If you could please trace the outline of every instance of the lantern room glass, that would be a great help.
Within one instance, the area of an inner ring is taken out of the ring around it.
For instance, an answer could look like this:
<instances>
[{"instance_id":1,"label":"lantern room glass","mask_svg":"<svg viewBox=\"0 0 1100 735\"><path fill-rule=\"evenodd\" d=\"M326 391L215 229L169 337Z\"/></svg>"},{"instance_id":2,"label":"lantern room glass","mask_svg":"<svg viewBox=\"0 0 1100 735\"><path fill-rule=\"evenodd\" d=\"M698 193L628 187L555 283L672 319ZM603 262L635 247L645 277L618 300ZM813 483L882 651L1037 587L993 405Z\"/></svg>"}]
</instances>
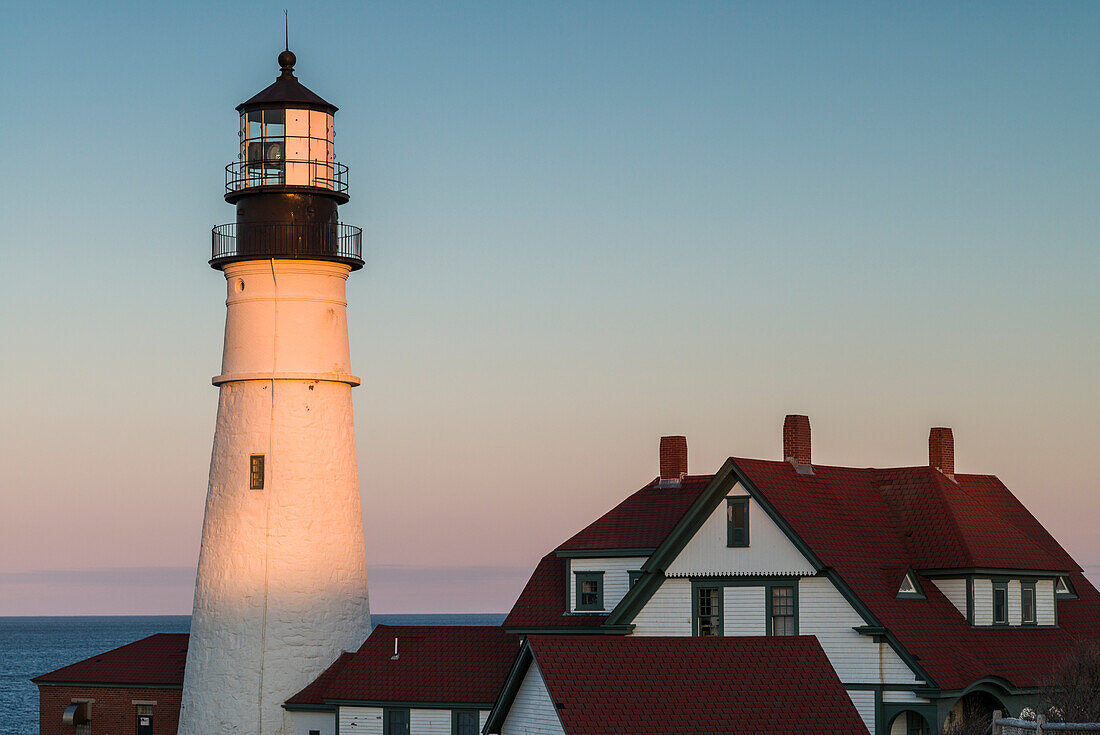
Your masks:
<instances>
[{"instance_id":1,"label":"lantern room glass","mask_svg":"<svg viewBox=\"0 0 1100 735\"><path fill-rule=\"evenodd\" d=\"M248 187L257 186L284 185L318 187L333 190L338 189L335 167L333 117L331 113L316 110L285 108L269 108L241 113L241 147L239 157Z\"/></svg>"}]
</instances>

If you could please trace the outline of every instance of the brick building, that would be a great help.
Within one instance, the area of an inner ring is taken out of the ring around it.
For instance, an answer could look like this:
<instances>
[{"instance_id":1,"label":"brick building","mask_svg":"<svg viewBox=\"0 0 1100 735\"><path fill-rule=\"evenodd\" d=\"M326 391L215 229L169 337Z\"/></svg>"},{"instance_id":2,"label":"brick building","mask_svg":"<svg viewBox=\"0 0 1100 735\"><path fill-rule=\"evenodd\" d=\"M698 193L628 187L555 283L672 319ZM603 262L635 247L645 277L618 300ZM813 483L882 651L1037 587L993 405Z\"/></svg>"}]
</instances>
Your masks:
<instances>
[{"instance_id":1,"label":"brick building","mask_svg":"<svg viewBox=\"0 0 1100 735\"><path fill-rule=\"evenodd\" d=\"M153 635L32 679L39 689L39 735L175 735L178 726L188 635L163 633Z\"/></svg>"}]
</instances>

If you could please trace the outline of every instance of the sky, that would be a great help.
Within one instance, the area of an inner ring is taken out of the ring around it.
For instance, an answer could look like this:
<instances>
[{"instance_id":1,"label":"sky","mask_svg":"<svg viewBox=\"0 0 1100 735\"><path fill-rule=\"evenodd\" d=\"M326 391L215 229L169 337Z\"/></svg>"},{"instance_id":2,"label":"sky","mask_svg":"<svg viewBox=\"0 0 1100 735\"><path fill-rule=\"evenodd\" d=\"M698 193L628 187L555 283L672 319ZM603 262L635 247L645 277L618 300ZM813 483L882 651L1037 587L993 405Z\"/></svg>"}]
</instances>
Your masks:
<instances>
[{"instance_id":1,"label":"sky","mask_svg":"<svg viewBox=\"0 0 1100 735\"><path fill-rule=\"evenodd\" d=\"M367 265L348 286L357 439L372 605L376 612L504 612L538 558L655 476L660 435L685 434L693 473L713 473L729 455L779 459L783 415L810 415L816 463L861 466L926 465L929 426L954 427L957 471L997 474L1099 583L1100 281L1100 3L505 2L8 3L0 27L0 383L0 615L189 613L215 417L224 315L224 279L207 266L211 227L234 219L222 198L223 166L237 155L237 105L274 80L286 6L299 79L336 106L336 157L350 168L351 198L340 219L363 227Z\"/></svg>"}]
</instances>

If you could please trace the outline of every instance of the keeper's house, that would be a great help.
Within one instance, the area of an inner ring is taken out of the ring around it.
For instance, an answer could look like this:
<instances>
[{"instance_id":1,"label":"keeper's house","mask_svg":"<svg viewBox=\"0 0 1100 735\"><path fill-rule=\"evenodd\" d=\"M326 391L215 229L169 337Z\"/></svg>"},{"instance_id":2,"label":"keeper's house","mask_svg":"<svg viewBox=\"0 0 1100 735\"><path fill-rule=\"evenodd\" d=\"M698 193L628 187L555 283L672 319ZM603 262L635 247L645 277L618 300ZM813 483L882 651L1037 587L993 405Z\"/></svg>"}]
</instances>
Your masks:
<instances>
[{"instance_id":1,"label":"keeper's house","mask_svg":"<svg viewBox=\"0 0 1100 735\"><path fill-rule=\"evenodd\" d=\"M624 732L683 733L828 732L921 735L947 729L972 707L1016 713L1033 704L1048 672L1081 639L1100 639L1100 596L1071 558L995 476L955 473L951 430L931 429L928 466L886 469L833 467L812 463L808 418L789 415L783 423L783 461L730 458L714 475L689 475L684 437L661 439L659 476L541 559L502 627L377 627L357 652L343 654L323 675L283 705L292 715L294 735L411 734L596 735ZM94 723L102 701L126 701L131 721L146 700L172 701L143 693L163 684L165 662L149 665L150 677L114 675L109 661L124 648L40 678L43 733L74 731L56 728L88 698ZM118 695L108 687L91 691L89 682L118 682ZM154 723L170 716L155 708Z\"/></svg>"},{"instance_id":2,"label":"keeper's house","mask_svg":"<svg viewBox=\"0 0 1100 735\"><path fill-rule=\"evenodd\" d=\"M542 558L503 626L526 636L556 634L659 636L815 636L871 733L897 735L935 732L950 725L971 705L1017 713L1034 700L1052 664L1068 653L1078 638L1100 638L1100 596L1075 562L995 476L955 473L951 429L931 429L929 466L887 469L831 467L811 463L809 420L804 416L787 416L783 431L784 461L731 458L712 476L688 476L686 439L668 436L661 440L660 476Z\"/></svg>"}]
</instances>

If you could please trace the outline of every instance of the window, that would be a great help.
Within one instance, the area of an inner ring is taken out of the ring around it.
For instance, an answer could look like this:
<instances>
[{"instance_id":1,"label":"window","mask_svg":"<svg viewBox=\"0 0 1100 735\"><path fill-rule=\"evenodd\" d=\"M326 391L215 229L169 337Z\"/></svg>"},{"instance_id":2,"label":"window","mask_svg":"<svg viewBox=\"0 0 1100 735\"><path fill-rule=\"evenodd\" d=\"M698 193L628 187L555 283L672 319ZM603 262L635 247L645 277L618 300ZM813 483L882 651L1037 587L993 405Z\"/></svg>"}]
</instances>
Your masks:
<instances>
[{"instance_id":1,"label":"window","mask_svg":"<svg viewBox=\"0 0 1100 735\"><path fill-rule=\"evenodd\" d=\"M906 735L928 735L929 731L926 723L923 717L918 713L911 711L906 711Z\"/></svg>"},{"instance_id":2,"label":"window","mask_svg":"<svg viewBox=\"0 0 1100 735\"><path fill-rule=\"evenodd\" d=\"M696 587L695 592L695 636L722 636L722 600L721 589L717 587Z\"/></svg>"},{"instance_id":3,"label":"window","mask_svg":"<svg viewBox=\"0 0 1100 735\"><path fill-rule=\"evenodd\" d=\"M995 582L993 584L993 625L1007 625L1007 582Z\"/></svg>"},{"instance_id":4,"label":"window","mask_svg":"<svg viewBox=\"0 0 1100 735\"><path fill-rule=\"evenodd\" d=\"M1076 594L1067 577L1058 577L1055 589L1055 595L1063 597L1076 597Z\"/></svg>"},{"instance_id":5,"label":"window","mask_svg":"<svg viewBox=\"0 0 1100 735\"><path fill-rule=\"evenodd\" d=\"M249 477L250 489L264 489L264 463L265 457L261 454L250 455L249 462Z\"/></svg>"},{"instance_id":6,"label":"window","mask_svg":"<svg viewBox=\"0 0 1100 735\"><path fill-rule=\"evenodd\" d=\"M410 709L383 708L383 735L410 735Z\"/></svg>"},{"instance_id":7,"label":"window","mask_svg":"<svg viewBox=\"0 0 1100 735\"><path fill-rule=\"evenodd\" d=\"M320 735L320 730L309 730L307 735Z\"/></svg>"},{"instance_id":8,"label":"window","mask_svg":"<svg viewBox=\"0 0 1100 735\"><path fill-rule=\"evenodd\" d=\"M1036 625L1036 584L1033 582L1023 582L1021 588L1021 605L1022 619L1021 621L1023 625Z\"/></svg>"},{"instance_id":9,"label":"window","mask_svg":"<svg viewBox=\"0 0 1100 735\"><path fill-rule=\"evenodd\" d=\"M749 497L738 497L736 498L727 498L727 547L745 547L749 545Z\"/></svg>"},{"instance_id":10,"label":"window","mask_svg":"<svg viewBox=\"0 0 1100 735\"><path fill-rule=\"evenodd\" d=\"M575 609L579 611L603 610L603 572L576 572L576 596Z\"/></svg>"},{"instance_id":11,"label":"window","mask_svg":"<svg viewBox=\"0 0 1100 735\"><path fill-rule=\"evenodd\" d=\"M629 578L629 587L633 587L640 578L643 573L639 570L632 570L628 572Z\"/></svg>"},{"instance_id":12,"label":"window","mask_svg":"<svg viewBox=\"0 0 1100 735\"><path fill-rule=\"evenodd\" d=\"M769 615L768 619L769 627L768 634L778 636L797 635L797 629L795 595L795 588L791 586L772 586L769 592Z\"/></svg>"},{"instance_id":13,"label":"window","mask_svg":"<svg viewBox=\"0 0 1100 735\"><path fill-rule=\"evenodd\" d=\"M452 710L452 726L451 731L452 735L480 735L479 714L477 710Z\"/></svg>"},{"instance_id":14,"label":"window","mask_svg":"<svg viewBox=\"0 0 1100 735\"><path fill-rule=\"evenodd\" d=\"M923 592L912 570L908 570L899 587L896 597L900 599L925 599Z\"/></svg>"}]
</instances>

